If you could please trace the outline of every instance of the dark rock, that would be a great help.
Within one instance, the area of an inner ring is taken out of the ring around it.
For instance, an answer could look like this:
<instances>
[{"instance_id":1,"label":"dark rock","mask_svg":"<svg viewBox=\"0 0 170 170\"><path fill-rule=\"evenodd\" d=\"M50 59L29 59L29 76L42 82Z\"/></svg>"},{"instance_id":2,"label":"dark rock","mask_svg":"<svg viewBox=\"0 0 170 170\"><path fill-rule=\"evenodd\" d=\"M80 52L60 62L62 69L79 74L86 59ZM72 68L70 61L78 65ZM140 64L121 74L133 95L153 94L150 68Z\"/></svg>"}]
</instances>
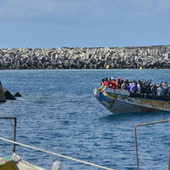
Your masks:
<instances>
[{"instance_id":1,"label":"dark rock","mask_svg":"<svg viewBox=\"0 0 170 170\"><path fill-rule=\"evenodd\" d=\"M27 69L28 67L28 65L26 63L22 65L22 69Z\"/></svg>"},{"instance_id":2,"label":"dark rock","mask_svg":"<svg viewBox=\"0 0 170 170\"><path fill-rule=\"evenodd\" d=\"M157 60L153 60L151 64L153 68L156 67L160 66L159 65L159 61Z\"/></svg>"},{"instance_id":3,"label":"dark rock","mask_svg":"<svg viewBox=\"0 0 170 170\"><path fill-rule=\"evenodd\" d=\"M6 102L6 98L4 94L3 89L1 82L0 80L0 102Z\"/></svg>"},{"instance_id":4,"label":"dark rock","mask_svg":"<svg viewBox=\"0 0 170 170\"><path fill-rule=\"evenodd\" d=\"M22 97L22 95L18 92L17 92L12 96L17 97Z\"/></svg>"},{"instance_id":5,"label":"dark rock","mask_svg":"<svg viewBox=\"0 0 170 170\"><path fill-rule=\"evenodd\" d=\"M8 90L3 87L2 86L4 94L6 98L6 99L11 100L16 100L16 99Z\"/></svg>"}]
</instances>

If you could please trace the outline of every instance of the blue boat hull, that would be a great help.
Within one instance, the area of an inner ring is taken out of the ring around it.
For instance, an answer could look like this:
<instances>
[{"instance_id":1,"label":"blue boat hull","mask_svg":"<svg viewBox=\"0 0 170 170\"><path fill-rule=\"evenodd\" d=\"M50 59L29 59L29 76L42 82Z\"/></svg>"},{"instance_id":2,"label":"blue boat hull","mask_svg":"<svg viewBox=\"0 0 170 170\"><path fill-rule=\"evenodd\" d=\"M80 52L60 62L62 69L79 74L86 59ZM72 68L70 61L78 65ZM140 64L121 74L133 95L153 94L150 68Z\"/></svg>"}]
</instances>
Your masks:
<instances>
[{"instance_id":1,"label":"blue boat hull","mask_svg":"<svg viewBox=\"0 0 170 170\"><path fill-rule=\"evenodd\" d=\"M108 91L101 92L100 89L95 88L93 91L95 96L101 104L105 106L110 112L118 114L119 113L132 113L151 112L167 112L170 110L168 106L169 106L169 102L165 101L157 101L145 99L133 98L128 96L128 94L120 93L122 92L117 90L115 91L112 89Z\"/></svg>"}]
</instances>

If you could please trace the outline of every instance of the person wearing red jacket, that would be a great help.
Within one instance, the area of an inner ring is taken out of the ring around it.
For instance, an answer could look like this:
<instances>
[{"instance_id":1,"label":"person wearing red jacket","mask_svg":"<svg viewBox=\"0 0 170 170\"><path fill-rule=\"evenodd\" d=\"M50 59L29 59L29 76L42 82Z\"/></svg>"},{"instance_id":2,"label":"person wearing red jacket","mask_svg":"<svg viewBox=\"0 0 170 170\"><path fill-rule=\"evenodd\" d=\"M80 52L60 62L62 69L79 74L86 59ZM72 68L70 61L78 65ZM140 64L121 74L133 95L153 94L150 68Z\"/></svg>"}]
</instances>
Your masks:
<instances>
[{"instance_id":1,"label":"person wearing red jacket","mask_svg":"<svg viewBox=\"0 0 170 170\"><path fill-rule=\"evenodd\" d=\"M110 88L115 89L116 89L118 85L118 83L113 79L115 78L111 78L112 81L111 82L112 87Z\"/></svg>"},{"instance_id":2,"label":"person wearing red jacket","mask_svg":"<svg viewBox=\"0 0 170 170\"><path fill-rule=\"evenodd\" d=\"M105 78L105 80L103 84L105 86L110 87L109 84L108 78Z\"/></svg>"}]
</instances>

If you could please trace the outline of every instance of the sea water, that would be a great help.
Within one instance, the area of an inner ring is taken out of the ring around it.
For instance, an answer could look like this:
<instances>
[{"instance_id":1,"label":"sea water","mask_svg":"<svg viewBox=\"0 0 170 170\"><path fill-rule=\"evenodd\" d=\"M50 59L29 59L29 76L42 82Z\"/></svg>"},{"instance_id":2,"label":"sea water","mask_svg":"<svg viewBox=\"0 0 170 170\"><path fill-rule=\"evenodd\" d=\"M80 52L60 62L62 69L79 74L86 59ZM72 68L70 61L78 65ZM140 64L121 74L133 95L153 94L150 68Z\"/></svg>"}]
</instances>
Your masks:
<instances>
[{"instance_id":1,"label":"sea water","mask_svg":"<svg viewBox=\"0 0 170 170\"><path fill-rule=\"evenodd\" d=\"M169 119L170 113L144 113L113 115L106 108L99 103L93 94L93 89L100 86L101 79L105 77L110 77L134 80L144 79L148 81L151 77L153 83L157 82L166 81L170 82L170 70L10 70L6 71L0 70L0 78L2 85L12 93L18 91L24 96L14 101L9 100L0 106L0 117L17 117L17 142L23 143L29 145L46 150L58 153L67 156L119 170L137 170L134 130L134 125L139 124L160 121L163 119ZM139 164L141 169L160 170L168 169L168 164L170 140L170 123L164 123L155 125L137 128L137 133L139 156ZM67 170L92 170L97 168L79 163L38 151L37 151L20 146L16 146L16 153L22 158L30 163L50 170L54 160L60 160L60 169ZM2 137L13 140L13 121L5 120L0 120L0 137ZM0 156L9 156L12 152L12 144L0 140Z\"/></svg>"}]
</instances>

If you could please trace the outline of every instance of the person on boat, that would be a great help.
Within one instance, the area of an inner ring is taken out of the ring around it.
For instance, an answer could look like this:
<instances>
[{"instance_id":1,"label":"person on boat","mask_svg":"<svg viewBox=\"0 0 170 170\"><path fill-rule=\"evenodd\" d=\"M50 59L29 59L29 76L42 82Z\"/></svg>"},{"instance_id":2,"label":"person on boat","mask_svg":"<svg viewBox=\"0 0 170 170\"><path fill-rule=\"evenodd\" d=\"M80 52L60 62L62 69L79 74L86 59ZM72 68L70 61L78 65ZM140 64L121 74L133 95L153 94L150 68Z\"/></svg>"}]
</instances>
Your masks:
<instances>
[{"instance_id":1,"label":"person on boat","mask_svg":"<svg viewBox=\"0 0 170 170\"><path fill-rule=\"evenodd\" d=\"M145 87L145 82L141 82L140 86L141 88L140 93L143 93L141 94L146 93L147 93L146 86Z\"/></svg>"},{"instance_id":2,"label":"person on boat","mask_svg":"<svg viewBox=\"0 0 170 170\"><path fill-rule=\"evenodd\" d=\"M129 82L129 84L130 86L134 84L131 79Z\"/></svg>"},{"instance_id":3,"label":"person on boat","mask_svg":"<svg viewBox=\"0 0 170 170\"><path fill-rule=\"evenodd\" d=\"M157 94L157 89L156 84L153 84L151 87L151 94L152 96L156 96Z\"/></svg>"},{"instance_id":4,"label":"person on boat","mask_svg":"<svg viewBox=\"0 0 170 170\"><path fill-rule=\"evenodd\" d=\"M149 79L148 82L147 80L145 84L147 93L148 94L150 95L151 93L151 78L149 82Z\"/></svg>"},{"instance_id":5,"label":"person on boat","mask_svg":"<svg viewBox=\"0 0 170 170\"><path fill-rule=\"evenodd\" d=\"M170 96L170 85L169 87L168 96Z\"/></svg>"},{"instance_id":6,"label":"person on boat","mask_svg":"<svg viewBox=\"0 0 170 170\"><path fill-rule=\"evenodd\" d=\"M130 92L135 92L135 94L138 90L137 83L134 79L132 86L131 84L130 88Z\"/></svg>"},{"instance_id":7,"label":"person on boat","mask_svg":"<svg viewBox=\"0 0 170 170\"><path fill-rule=\"evenodd\" d=\"M157 96L164 96L165 89L164 88L162 83L160 83L159 87L157 89Z\"/></svg>"},{"instance_id":8,"label":"person on boat","mask_svg":"<svg viewBox=\"0 0 170 170\"><path fill-rule=\"evenodd\" d=\"M121 89L121 86L123 82L122 81L121 77L119 77L117 81L118 85L117 86L118 89Z\"/></svg>"},{"instance_id":9,"label":"person on boat","mask_svg":"<svg viewBox=\"0 0 170 170\"><path fill-rule=\"evenodd\" d=\"M169 96L169 87L167 82L165 81L163 88L164 86L164 94L165 96Z\"/></svg>"},{"instance_id":10,"label":"person on boat","mask_svg":"<svg viewBox=\"0 0 170 170\"><path fill-rule=\"evenodd\" d=\"M124 80L121 86L121 90L125 90L125 83Z\"/></svg>"},{"instance_id":11,"label":"person on boat","mask_svg":"<svg viewBox=\"0 0 170 170\"><path fill-rule=\"evenodd\" d=\"M141 89L140 93L145 94L150 94L150 90L151 78L150 80L145 82L143 80L140 85Z\"/></svg>"},{"instance_id":12,"label":"person on boat","mask_svg":"<svg viewBox=\"0 0 170 170\"><path fill-rule=\"evenodd\" d=\"M137 89L138 87L138 93L141 93L141 88L140 83L141 85L141 80L138 80Z\"/></svg>"},{"instance_id":13,"label":"person on boat","mask_svg":"<svg viewBox=\"0 0 170 170\"><path fill-rule=\"evenodd\" d=\"M112 89L116 89L118 85L118 84L112 76L111 81L111 87Z\"/></svg>"},{"instance_id":14,"label":"person on boat","mask_svg":"<svg viewBox=\"0 0 170 170\"><path fill-rule=\"evenodd\" d=\"M104 83L105 79L104 77L101 81L101 87Z\"/></svg>"},{"instance_id":15,"label":"person on boat","mask_svg":"<svg viewBox=\"0 0 170 170\"><path fill-rule=\"evenodd\" d=\"M111 82L111 78L108 79L108 84L109 86L107 87L111 88L112 87Z\"/></svg>"},{"instance_id":16,"label":"person on boat","mask_svg":"<svg viewBox=\"0 0 170 170\"><path fill-rule=\"evenodd\" d=\"M124 82L124 80L122 78L120 81L121 87Z\"/></svg>"},{"instance_id":17,"label":"person on boat","mask_svg":"<svg viewBox=\"0 0 170 170\"><path fill-rule=\"evenodd\" d=\"M129 82L127 78L125 81L125 90L129 90L128 91L130 90Z\"/></svg>"},{"instance_id":18,"label":"person on boat","mask_svg":"<svg viewBox=\"0 0 170 170\"><path fill-rule=\"evenodd\" d=\"M106 77L104 82L103 85L109 87L109 82L107 77Z\"/></svg>"}]
</instances>

